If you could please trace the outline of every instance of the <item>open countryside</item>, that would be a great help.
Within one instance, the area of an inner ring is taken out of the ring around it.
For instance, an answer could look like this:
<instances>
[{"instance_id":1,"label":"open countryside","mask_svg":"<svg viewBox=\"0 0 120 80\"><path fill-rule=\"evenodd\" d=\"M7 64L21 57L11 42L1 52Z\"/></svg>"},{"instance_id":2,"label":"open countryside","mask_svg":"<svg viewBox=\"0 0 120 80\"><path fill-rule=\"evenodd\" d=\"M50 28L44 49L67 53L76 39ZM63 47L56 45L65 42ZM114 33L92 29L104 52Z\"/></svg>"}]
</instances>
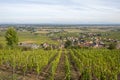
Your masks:
<instances>
[{"instance_id":1,"label":"open countryside","mask_svg":"<svg viewBox=\"0 0 120 80\"><path fill-rule=\"evenodd\" d=\"M88 27L82 26L69 26L65 27L60 26L56 27L55 26L51 27L49 26L45 27L40 25L36 27L21 27L24 25L14 25L13 27L9 27L2 25L1 24L0 31L0 79L3 80L120 80L120 31L120 27L118 26L115 27L111 26L97 26L99 27L92 26ZM5 36L9 29L12 29L17 32L18 42L16 46L17 47L12 48L7 46L9 44L5 44L7 43L6 36Z\"/></svg>"},{"instance_id":2,"label":"open countryside","mask_svg":"<svg viewBox=\"0 0 120 80\"><path fill-rule=\"evenodd\" d=\"M120 0L0 0L0 80L120 80Z\"/></svg>"}]
</instances>

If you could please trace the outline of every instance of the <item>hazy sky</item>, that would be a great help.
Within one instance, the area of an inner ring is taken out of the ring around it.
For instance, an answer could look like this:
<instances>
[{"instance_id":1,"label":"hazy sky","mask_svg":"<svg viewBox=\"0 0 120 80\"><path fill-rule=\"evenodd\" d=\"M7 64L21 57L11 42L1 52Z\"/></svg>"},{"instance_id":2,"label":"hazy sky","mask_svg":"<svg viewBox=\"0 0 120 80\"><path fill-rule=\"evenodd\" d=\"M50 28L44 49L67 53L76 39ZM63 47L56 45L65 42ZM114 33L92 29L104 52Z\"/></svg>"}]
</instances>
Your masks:
<instances>
[{"instance_id":1,"label":"hazy sky","mask_svg":"<svg viewBox=\"0 0 120 80\"><path fill-rule=\"evenodd\" d=\"M114 24L120 24L120 0L0 0L0 23L45 23L70 24L109 24L107 23Z\"/></svg>"}]
</instances>

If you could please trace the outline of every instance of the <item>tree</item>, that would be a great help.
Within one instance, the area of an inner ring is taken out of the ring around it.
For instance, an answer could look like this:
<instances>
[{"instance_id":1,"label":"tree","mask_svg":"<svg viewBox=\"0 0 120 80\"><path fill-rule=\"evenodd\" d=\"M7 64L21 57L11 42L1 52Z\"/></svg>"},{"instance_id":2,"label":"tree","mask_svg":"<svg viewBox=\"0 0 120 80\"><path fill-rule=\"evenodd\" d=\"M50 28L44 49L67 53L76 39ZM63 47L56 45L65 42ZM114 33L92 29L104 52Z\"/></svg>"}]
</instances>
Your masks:
<instances>
[{"instance_id":1,"label":"tree","mask_svg":"<svg viewBox=\"0 0 120 80\"><path fill-rule=\"evenodd\" d=\"M68 39L65 43L65 48L68 48L72 46L72 42L69 40Z\"/></svg>"},{"instance_id":2,"label":"tree","mask_svg":"<svg viewBox=\"0 0 120 80\"><path fill-rule=\"evenodd\" d=\"M109 44L109 45L108 49L113 50L111 49L116 49L116 45L118 45L116 43L113 43Z\"/></svg>"},{"instance_id":3,"label":"tree","mask_svg":"<svg viewBox=\"0 0 120 80\"><path fill-rule=\"evenodd\" d=\"M0 43L0 49L3 49L3 44Z\"/></svg>"},{"instance_id":4,"label":"tree","mask_svg":"<svg viewBox=\"0 0 120 80\"><path fill-rule=\"evenodd\" d=\"M11 47L15 47L18 43L18 38L16 30L12 27L8 28L8 29L5 35L5 36L7 43L8 46Z\"/></svg>"}]
</instances>

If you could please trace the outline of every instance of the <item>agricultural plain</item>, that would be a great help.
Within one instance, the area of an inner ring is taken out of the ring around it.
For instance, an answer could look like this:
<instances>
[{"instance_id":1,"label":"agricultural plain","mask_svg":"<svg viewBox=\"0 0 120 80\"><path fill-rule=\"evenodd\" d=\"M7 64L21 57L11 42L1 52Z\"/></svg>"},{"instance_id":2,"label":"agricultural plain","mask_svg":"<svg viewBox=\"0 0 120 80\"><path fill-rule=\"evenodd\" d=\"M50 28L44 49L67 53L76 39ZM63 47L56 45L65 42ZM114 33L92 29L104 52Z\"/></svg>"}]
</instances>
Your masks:
<instances>
[{"instance_id":1,"label":"agricultural plain","mask_svg":"<svg viewBox=\"0 0 120 80\"><path fill-rule=\"evenodd\" d=\"M27 28L21 27L14 27L17 32L18 37L19 41L17 46L13 49L8 48L6 44L6 42L5 35L8 28L9 27L1 27L0 30L0 80L120 80L120 28L119 26L115 27L84 27L76 27L72 26L74 27L31 27Z\"/></svg>"}]
</instances>

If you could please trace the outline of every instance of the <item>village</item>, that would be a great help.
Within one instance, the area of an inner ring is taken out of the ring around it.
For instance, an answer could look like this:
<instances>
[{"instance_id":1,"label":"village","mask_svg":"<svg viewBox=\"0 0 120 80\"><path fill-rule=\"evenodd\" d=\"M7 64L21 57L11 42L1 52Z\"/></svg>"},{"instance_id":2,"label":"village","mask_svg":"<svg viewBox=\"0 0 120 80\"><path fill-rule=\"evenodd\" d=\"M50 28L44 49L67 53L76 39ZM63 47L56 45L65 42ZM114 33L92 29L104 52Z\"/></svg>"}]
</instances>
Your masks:
<instances>
[{"instance_id":1,"label":"village","mask_svg":"<svg viewBox=\"0 0 120 80\"><path fill-rule=\"evenodd\" d=\"M56 28L55 26L51 28L49 26L47 27L42 27L44 26L38 27L30 27L29 29L29 26L25 28L25 27L18 25L18 27L15 27L18 33L28 33L32 35L30 36L34 36L38 35L40 38L39 34L42 35L42 34L49 38L54 42L56 42L59 44L55 44L45 41L42 43L36 43L33 41L19 41L19 42L18 46L21 47L28 49L41 49L39 48L48 49L62 49L67 48L66 45L66 44L69 40L69 45L67 46L74 48L103 48L109 48L111 43L112 44L114 45L116 49L120 49L120 39L116 38L113 38L107 37L112 34L106 33L109 32L113 31L117 33L119 32L119 27L115 28L111 27L112 28L95 27L97 28L92 27L88 28L89 27L81 27L73 28L71 27L70 29L66 27L65 28L61 27ZM4 32L3 33L7 30L8 27L5 27L2 25L1 29L0 27L0 32ZM100 30L98 32L94 32L94 28L96 31L96 29ZM73 34L78 34L77 36ZM107 32L104 32L105 29ZM3 36L1 33L0 35ZM73 32L70 31L73 30ZM103 32L100 32L101 31ZM67 35L64 35L65 34Z\"/></svg>"},{"instance_id":2,"label":"village","mask_svg":"<svg viewBox=\"0 0 120 80\"><path fill-rule=\"evenodd\" d=\"M58 42L59 43L58 45L52 44L46 42L41 44L36 44L32 42L20 42L19 45L20 47L24 47L34 49L44 48L45 49L59 49L68 48L66 47L67 43L69 44L68 47L72 47L83 48L109 48L110 46L110 44L115 44L115 48L118 49L120 49L120 41L117 39L106 38L102 38L103 35L101 34L99 33L80 33L80 36L78 37L71 36L65 37L59 36L61 37L55 38L50 38L53 40ZM106 34L103 36L106 36L110 34Z\"/></svg>"}]
</instances>

